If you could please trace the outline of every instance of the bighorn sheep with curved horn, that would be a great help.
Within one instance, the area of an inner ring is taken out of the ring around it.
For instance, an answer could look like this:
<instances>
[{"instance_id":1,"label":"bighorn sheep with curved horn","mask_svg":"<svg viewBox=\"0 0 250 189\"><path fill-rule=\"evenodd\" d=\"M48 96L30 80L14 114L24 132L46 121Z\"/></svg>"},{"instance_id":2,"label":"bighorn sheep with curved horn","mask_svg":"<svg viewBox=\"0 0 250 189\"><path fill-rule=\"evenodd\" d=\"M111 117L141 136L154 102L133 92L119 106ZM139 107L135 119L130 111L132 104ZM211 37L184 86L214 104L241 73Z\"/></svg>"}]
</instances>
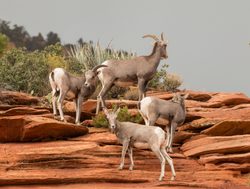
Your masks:
<instances>
[{"instance_id":1,"label":"bighorn sheep with curved horn","mask_svg":"<svg viewBox=\"0 0 250 189\"><path fill-rule=\"evenodd\" d=\"M81 77L76 77L72 75L71 75L63 69L61 68L56 68L50 73L49 78L50 83L52 90L52 97L53 113L55 118L57 115L56 100L56 96L59 95L58 102L58 107L61 121L65 121L63 112L62 107L63 102L65 98L66 97L73 100L75 104L76 112L76 117L75 122L76 124L80 124L80 120L81 108L82 102L87 100L94 92L96 88L97 82L96 84L97 78L97 70L102 67L108 67L105 65L98 65L91 70L86 71L85 74Z\"/></svg>"},{"instance_id":2,"label":"bighorn sheep with curved horn","mask_svg":"<svg viewBox=\"0 0 250 189\"><path fill-rule=\"evenodd\" d=\"M100 102L103 108L105 107L104 98L107 93L113 85L121 86L123 87L132 85L136 83L138 84L139 94L139 102L145 95L147 83L151 80L155 73L159 64L161 59L163 58L167 59L168 57L166 48L167 46L167 41L164 41L164 37L162 32L160 40L156 35L144 35L143 38L147 38L147 37L151 38L155 40L154 47L151 54L147 56L142 56L136 57L130 60L108 60L102 63L102 65L106 65L109 67L101 68L99 72L98 76L102 84L102 88L97 98L97 108L96 113L98 113L100 109Z\"/></svg>"}]
</instances>

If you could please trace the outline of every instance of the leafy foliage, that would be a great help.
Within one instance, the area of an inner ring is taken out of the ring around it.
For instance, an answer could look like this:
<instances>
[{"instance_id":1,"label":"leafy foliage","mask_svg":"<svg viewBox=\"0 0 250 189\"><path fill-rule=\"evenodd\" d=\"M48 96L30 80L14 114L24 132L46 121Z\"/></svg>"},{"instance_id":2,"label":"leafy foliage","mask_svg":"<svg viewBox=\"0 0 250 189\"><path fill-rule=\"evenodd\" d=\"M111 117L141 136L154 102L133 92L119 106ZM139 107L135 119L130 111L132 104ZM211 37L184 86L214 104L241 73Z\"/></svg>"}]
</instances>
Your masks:
<instances>
[{"instance_id":1,"label":"leafy foliage","mask_svg":"<svg viewBox=\"0 0 250 189\"><path fill-rule=\"evenodd\" d=\"M51 32L50 31L47 35L47 39L45 39L41 33L37 33L39 34L36 36L30 36L29 34L23 26L19 26L15 24L12 28L10 25L10 22L4 21L5 20L0 20L0 33L2 33L6 35L12 43L14 43L16 47L25 47L28 51L41 50L45 48L45 47L49 45L53 45L60 42L61 41L57 33Z\"/></svg>"},{"instance_id":2,"label":"leafy foliage","mask_svg":"<svg viewBox=\"0 0 250 189\"><path fill-rule=\"evenodd\" d=\"M156 72L155 76L153 78L149 83L148 86L151 88L157 89L159 90L174 91L178 90L176 89L181 86L182 82L182 81L179 75L168 73L167 70L168 66L167 64L163 64L160 70Z\"/></svg>"},{"instance_id":3,"label":"leafy foliage","mask_svg":"<svg viewBox=\"0 0 250 189\"><path fill-rule=\"evenodd\" d=\"M140 123L142 122L142 118L140 114L138 113L134 116L131 115L128 110L128 107L124 106L126 107L121 108L118 114L117 119L122 122L127 122L127 121L136 123ZM96 127L100 128L101 127L107 128L108 126L108 121L104 113L102 112L99 113L99 114L94 117L92 117L93 121L93 125ZM113 109L116 109L116 106L114 106Z\"/></svg>"},{"instance_id":4,"label":"leafy foliage","mask_svg":"<svg viewBox=\"0 0 250 189\"><path fill-rule=\"evenodd\" d=\"M27 92L32 94L41 95L47 94L49 89L48 84L48 71L49 67L47 63L47 59L45 57L43 53L36 51L29 53L24 49L12 49L4 53L0 60L0 73L1 87L12 90L21 91Z\"/></svg>"},{"instance_id":5,"label":"leafy foliage","mask_svg":"<svg viewBox=\"0 0 250 189\"><path fill-rule=\"evenodd\" d=\"M100 128L102 127L107 128L108 126L108 121L104 113L102 112L99 113L99 114L94 117L92 117L94 127Z\"/></svg>"},{"instance_id":6,"label":"leafy foliage","mask_svg":"<svg viewBox=\"0 0 250 189\"><path fill-rule=\"evenodd\" d=\"M0 56L2 54L7 47L8 45L9 40L7 36L1 33L0 34Z\"/></svg>"}]
</instances>

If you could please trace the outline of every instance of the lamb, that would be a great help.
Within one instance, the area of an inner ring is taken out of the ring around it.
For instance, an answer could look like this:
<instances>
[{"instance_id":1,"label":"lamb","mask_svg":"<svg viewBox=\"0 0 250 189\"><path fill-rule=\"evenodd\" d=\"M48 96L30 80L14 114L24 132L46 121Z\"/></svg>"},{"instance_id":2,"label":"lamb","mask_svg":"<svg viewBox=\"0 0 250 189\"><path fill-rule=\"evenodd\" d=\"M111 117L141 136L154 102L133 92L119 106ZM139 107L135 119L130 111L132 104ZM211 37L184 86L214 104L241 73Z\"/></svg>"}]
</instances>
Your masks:
<instances>
[{"instance_id":1,"label":"lamb","mask_svg":"<svg viewBox=\"0 0 250 189\"><path fill-rule=\"evenodd\" d=\"M139 111L142 116L144 120L146 125L151 126L153 126L158 118L161 117L169 120L169 124L166 128L167 133L170 133L168 140L167 151L169 152L173 152L172 147L173 139L175 132L177 126L182 124L185 120L186 114L185 104L185 100L188 96L188 94L184 95L182 95L178 93L174 96L172 100L167 101L153 97L147 97L141 100L140 103L140 109Z\"/></svg>"},{"instance_id":2,"label":"lamb","mask_svg":"<svg viewBox=\"0 0 250 189\"><path fill-rule=\"evenodd\" d=\"M145 95L147 83L153 78L161 59L165 58L166 60L168 57L166 48L167 46L167 41L165 41L162 32L160 40L156 35L146 35L142 37L144 38L149 37L155 39L154 47L151 54L147 56L142 56L136 57L130 60L108 60L102 63L102 65L108 65L108 67L100 69L98 76L102 84L102 88L97 98L97 104L96 113L97 115L100 109L100 106L105 107L104 99L107 92L111 89L113 85L119 86L121 87L130 86L137 83L139 91L139 102Z\"/></svg>"},{"instance_id":3,"label":"lamb","mask_svg":"<svg viewBox=\"0 0 250 189\"><path fill-rule=\"evenodd\" d=\"M159 159L161 163L161 173L158 181L162 181L165 173L165 165L166 159L170 166L172 174L171 180L174 180L176 175L174 167L172 158L168 155L166 151L166 147L167 143L166 134L160 127L148 126L138 124L129 122L120 122L116 119L119 112L120 108L116 111L109 112L106 108L103 108L105 114L108 120L110 129L112 133L115 133L118 139L122 144L122 151L121 162L119 168L120 170L123 169L125 156L127 151L131 162L129 169L132 171L134 166L133 157L133 144L136 142L143 142L148 143L150 147Z\"/></svg>"},{"instance_id":4,"label":"lamb","mask_svg":"<svg viewBox=\"0 0 250 189\"><path fill-rule=\"evenodd\" d=\"M97 70L102 67L106 67L106 65L98 65L91 70L86 71L84 76L80 77L78 77L71 75L62 68L55 68L49 75L49 80L52 90L52 100L53 112L55 119L57 115L56 100L56 98L59 94L58 103L58 107L60 115L60 120L66 122L63 112L62 107L63 102L66 97L69 99L73 99L73 100L75 104L76 112L76 116L75 123L79 125L80 123L81 106L83 101L86 101L94 92L96 88L97 77Z\"/></svg>"}]
</instances>

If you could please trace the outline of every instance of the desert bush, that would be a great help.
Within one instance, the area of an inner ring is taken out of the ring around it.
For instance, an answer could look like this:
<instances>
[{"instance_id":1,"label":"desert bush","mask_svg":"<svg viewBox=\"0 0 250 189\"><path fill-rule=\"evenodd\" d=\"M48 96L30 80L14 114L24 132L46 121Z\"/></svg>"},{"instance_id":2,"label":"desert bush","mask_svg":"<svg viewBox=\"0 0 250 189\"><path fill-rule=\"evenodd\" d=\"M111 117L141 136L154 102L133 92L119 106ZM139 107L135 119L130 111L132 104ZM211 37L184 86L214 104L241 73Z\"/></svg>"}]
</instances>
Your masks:
<instances>
[{"instance_id":1,"label":"desert bush","mask_svg":"<svg viewBox=\"0 0 250 189\"><path fill-rule=\"evenodd\" d=\"M121 108L119 113L117 117L118 120L123 122L130 121L128 122L140 123L142 122L142 118L140 114L138 112L135 116L131 116L131 115L128 110L128 107L126 106ZM102 112L99 113L99 114L94 117L92 117L93 121L93 125L98 128L103 127L107 128L108 126L108 121L104 113ZM116 109L116 105L115 107L114 105L112 109Z\"/></svg>"},{"instance_id":2,"label":"desert bush","mask_svg":"<svg viewBox=\"0 0 250 189\"><path fill-rule=\"evenodd\" d=\"M19 48L17 49L11 49L5 52L4 53L0 60L0 78L1 82L0 84L2 88L12 90L27 92L31 94L39 95L43 95L47 94L49 90L48 83L48 73L49 67L47 63L47 59L45 58L44 54L37 51L31 52L27 52L25 49Z\"/></svg>"},{"instance_id":3,"label":"desert bush","mask_svg":"<svg viewBox=\"0 0 250 189\"><path fill-rule=\"evenodd\" d=\"M100 43L94 44L92 43L94 42L85 43L75 45L70 47L68 51L69 58L71 63L75 66L73 70L75 71L80 69L83 72L87 70L91 69L95 66L107 60L121 60L133 58L134 54L126 52L127 51L118 51L114 49L108 48L103 48L98 44ZM108 99L113 98L119 98L124 95L124 94L127 90L127 88L113 86L109 92L108 91L107 97ZM92 97L93 98L97 96L96 92Z\"/></svg>"},{"instance_id":4,"label":"desert bush","mask_svg":"<svg viewBox=\"0 0 250 189\"><path fill-rule=\"evenodd\" d=\"M148 85L150 89L151 88L159 90L171 91L175 91L180 87L182 83L182 79L176 74L172 74L167 72L168 65L167 64L163 64L161 68L156 73L152 80L151 80Z\"/></svg>"},{"instance_id":5,"label":"desert bush","mask_svg":"<svg viewBox=\"0 0 250 189\"><path fill-rule=\"evenodd\" d=\"M100 43L95 44L94 45L92 41L88 43L78 44L70 47L70 49L68 52L69 56L73 58L81 64L83 65L83 71L91 69L95 66L107 60L120 60L129 59L133 57L134 55L133 53L129 53L125 51L118 51L114 49L106 48L107 49L103 48L98 44Z\"/></svg>"},{"instance_id":6,"label":"desert bush","mask_svg":"<svg viewBox=\"0 0 250 189\"><path fill-rule=\"evenodd\" d=\"M9 41L8 37L5 35L1 33L0 34L0 57L1 55L4 51L6 48L7 50L7 48Z\"/></svg>"},{"instance_id":7,"label":"desert bush","mask_svg":"<svg viewBox=\"0 0 250 189\"><path fill-rule=\"evenodd\" d=\"M102 127L107 128L108 126L108 121L104 113L102 112L98 113L95 117L92 117L94 127L100 128Z\"/></svg>"},{"instance_id":8,"label":"desert bush","mask_svg":"<svg viewBox=\"0 0 250 189\"><path fill-rule=\"evenodd\" d=\"M124 97L124 99L130 100L134 100L137 101L139 99L138 88L133 88L135 87L131 88L125 92Z\"/></svg>"},{"instance_id":9,"label":"desert bush","mask_svg":"<svg viewBox=\"0 0 250 189\"><path fill-rule=\"evenodd\" d=\"M177 88L181 86L182 82L182 80L180 76L176 74L172 74L168 73L168 75L167 73L164 79L163 84L165 90L174 92L178 89Z\"/></svg>"}]
</instances>

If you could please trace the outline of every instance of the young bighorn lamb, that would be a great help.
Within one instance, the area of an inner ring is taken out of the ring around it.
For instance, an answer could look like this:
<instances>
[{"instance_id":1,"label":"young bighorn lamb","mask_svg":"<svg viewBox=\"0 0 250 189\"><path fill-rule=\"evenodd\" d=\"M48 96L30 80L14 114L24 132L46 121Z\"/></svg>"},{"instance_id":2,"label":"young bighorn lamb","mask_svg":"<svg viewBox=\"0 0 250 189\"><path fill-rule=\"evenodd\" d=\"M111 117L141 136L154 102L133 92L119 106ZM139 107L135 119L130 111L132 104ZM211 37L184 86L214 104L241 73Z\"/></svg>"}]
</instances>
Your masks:
<instances>
[{"instance_id":1,"label":"young bighorn lamb","mask_svg":"<svg viewBox=\"0 0 250 189\"><path fill-rule=\"evenodd\" d=\"M108 112L107 108L103 108L109 122L109 126L112 133L115 133L119 141L123 144L122 151L121 161L119 169L123 169L125 156L127 151L129 155L131 164L130 165L129 170L133 170L134 163L133 160L133 155L132 150L134 142L143 142L148 143L150 147L159 159L161 163L161 173L158 181L162 181L165 173L165 161L167 161L170 166L172 174L171 180L174 180L176 175L175 172L172 158L168 155L166 151L166 147L167 143L166 134L160 127L148 126L138 124L129 122L120 122L116 119L119 112L120 108L116 111Z\"/></svg>"},{"instance_id":2,"label":"young bighorn lamb","mask_svg":"<svg viewBox=\"0 0 250 189\"><path fill-rule=\"evenodd\" d=\"M166 128L167 133L170 133L168 140L167 150L170 152L174 152L172 150L172 145L173 139L175 132L177 126L182 124L185 120L186 115L185 102L185 98L187 98L188 94L185 95L177 94L172 98L174 99L167 101L153 97L147 97L140 101L140 108L139 112L140 112L144 120L146 125L151 126L153 126L158 118L161 117L169 120L169 124Z\"/></svg>"},{"instance_id":3,"label":"young bighorn lamb","mask_svg":"<svg viewBox=\"0 0 250 189\"><path fill-rule=\"evenodd\" d=\"M153 50L151 54L147 56L141 56L128 60L108 60L102 63L102 65L108 65L108 67L100 69L98 76L102 84L102 88L97 98L97 105L96 114L98 114L100 107L100 102L103 108L105 107L104 98L107 93L113 85L122 86L120 87L128 86L132 85L136 83L138 84L139 94L139 102L145 95L146 87L148 82L152 79L156 71L161 59L163 58L167 59L168 57L166 48L168 43L164 41L163 32L160 39L155 35L146 35L142 37L144 38L149 37L154 39L155 41Z\"/></svg>"},{"instance_id":4,"label":"young bighorn lamb","mask_svg":"<svg viewBox=\"0 0 250 189\"><path fill-rule=\"evenodd\" d=\"M71 75L63 69L61 68L56 68L51 72L49 76L49 80L52 90L52 97L53 113L55 117L57 116L56 99L56 95L57 97L59 92L58 105L58 107L61 121L65 121L63 112L62 107L63 101L66 97L69 99L73 99L74 103L75 103L76 113L76 117L75 122L76 124L80 124L81 105L83 101L87 100L94 92L96 88L97 74L97 70L102 67L106 67L106 65L99 65L90 70L86 71L84 76L80 77L78 77Z\"/></svg>"}]
</instances>

